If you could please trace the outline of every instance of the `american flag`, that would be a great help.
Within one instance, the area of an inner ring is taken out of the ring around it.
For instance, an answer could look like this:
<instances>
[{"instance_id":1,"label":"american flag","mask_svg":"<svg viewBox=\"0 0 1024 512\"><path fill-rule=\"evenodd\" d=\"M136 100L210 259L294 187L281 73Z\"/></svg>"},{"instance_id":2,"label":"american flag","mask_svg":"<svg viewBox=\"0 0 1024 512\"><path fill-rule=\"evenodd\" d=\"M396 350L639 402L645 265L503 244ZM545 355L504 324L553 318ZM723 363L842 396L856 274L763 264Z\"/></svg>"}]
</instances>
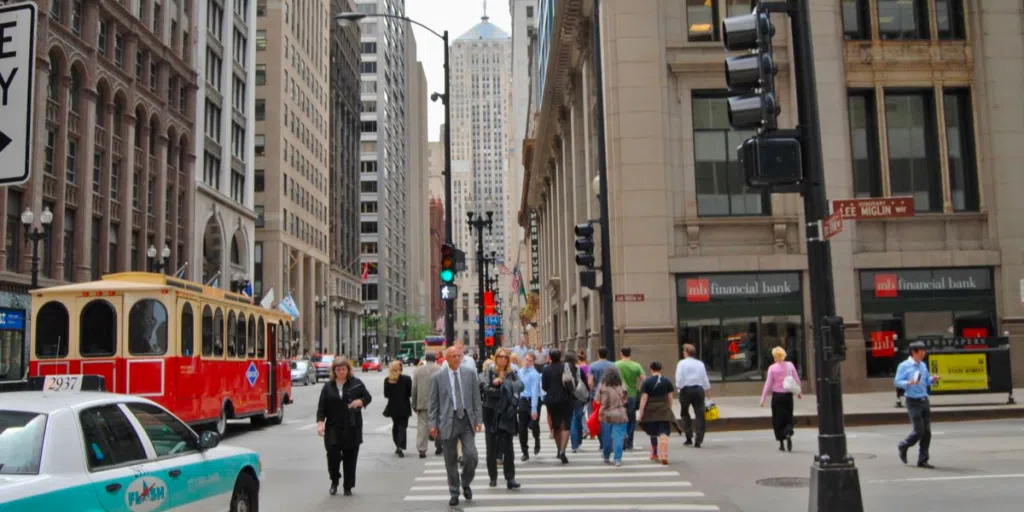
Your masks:
<instances>
[{"instance_id":1,"label":"american flag","mask_svg":"<svg viewBox=\"0 0 1024 512\"><path fill-rule=\"evenodd\" d=\"M511 284L513 296L517 295L519 291L520 283L520 275L519 270L517 265L513 272L513 279Z\"/></svg>"},{"instance_id":2,"label":"american flag","mask_svg":"<svg viewBox=\"0 0 1024 512\"><path fill-rule=\"evenodd\" d=\"M508 275L513 274L513 271L507 267L504 263L500 263L502 264L499 264L498 269L500 274Z\"/></svg>"}]
</instances>

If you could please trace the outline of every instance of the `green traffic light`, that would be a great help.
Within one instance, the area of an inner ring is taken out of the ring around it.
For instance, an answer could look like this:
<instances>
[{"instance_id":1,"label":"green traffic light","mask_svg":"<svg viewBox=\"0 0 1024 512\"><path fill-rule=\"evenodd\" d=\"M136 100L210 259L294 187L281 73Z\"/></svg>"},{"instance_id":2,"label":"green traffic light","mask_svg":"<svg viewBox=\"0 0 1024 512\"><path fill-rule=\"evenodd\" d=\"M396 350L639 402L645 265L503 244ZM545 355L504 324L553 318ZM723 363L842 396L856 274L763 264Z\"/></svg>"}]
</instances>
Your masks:
<instances>
[{"instance_id":1,"label":"green traffic light","mask_svg":"<svg viewBox=\"0 0 1024 512\"><path fill-rule=\"evenodd\" d=\"M449 269L443 269L440 273L440 277L443 282L449 282L453 281L454 277L454 272Z\"/></svg>"}]
</instances>

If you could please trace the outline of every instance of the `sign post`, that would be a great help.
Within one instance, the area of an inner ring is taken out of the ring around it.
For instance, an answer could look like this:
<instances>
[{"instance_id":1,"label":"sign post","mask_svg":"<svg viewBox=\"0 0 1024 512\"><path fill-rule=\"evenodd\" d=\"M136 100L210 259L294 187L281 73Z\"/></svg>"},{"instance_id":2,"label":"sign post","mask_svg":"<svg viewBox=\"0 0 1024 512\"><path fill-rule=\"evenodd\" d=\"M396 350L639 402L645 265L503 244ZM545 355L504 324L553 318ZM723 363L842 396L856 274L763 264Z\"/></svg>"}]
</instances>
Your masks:
<instances>
[{"instance_id":1,"label":"sign post","mask_svg":"<svg viewBox=\"0 0 1024 512\"><path fill-rule=\"evenodd\" d=\"M24 2L0 7L0 185L13 185L25 183L31 174L34 68L35 60L37 5L33 2Z\"/></svg>"}]
</instances>

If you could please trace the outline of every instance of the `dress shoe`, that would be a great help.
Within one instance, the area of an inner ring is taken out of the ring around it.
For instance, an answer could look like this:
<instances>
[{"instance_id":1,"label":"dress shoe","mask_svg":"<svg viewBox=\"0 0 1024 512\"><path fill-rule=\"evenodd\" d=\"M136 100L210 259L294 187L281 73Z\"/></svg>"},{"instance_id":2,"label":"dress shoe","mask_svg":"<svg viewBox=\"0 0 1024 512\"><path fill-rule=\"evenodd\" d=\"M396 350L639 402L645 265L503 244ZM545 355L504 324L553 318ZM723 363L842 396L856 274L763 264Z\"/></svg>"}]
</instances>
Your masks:
<instances>
[{"instance_id":1,"label":"dress shoe","mask_svg":"<svg viewBox=\"0 0 1024 512\"><path fill-rule=\"evenodd\" d=\"M510 480L508 481L507 482L507 488L510 490L518 489L522 486L520 484L514 480Z\"/></svg>"},{"instance_id":2,"label":"dress shoe","mask_svg":"<svg viewBox=\"0 0 1024 512\"><path fill-rule=\"evenodd\" d=\"M898 448L900 461L901 460L905 465L907 462L907 455L908 447L903 446L899 446Z\"/></svg>"},{"instance_id":3,"label":"dress shoe","mask_svg":"<svg viewBox=\"0 0 1024 512\"><path fill-rule=\"evenodd\" d=\"M934 466L929 463L925 461L921 462L918 462L917 465L918 467L926 469L935 469L935 466Z\"/></svg>"},{"instance_id":4,"label":"dress shoe","mask_svg":"<svg viewBox=\"0 0 1024 512\"><path fill-rule=\"evenodd\" d=\"M329 490L329 494L333 496L337 494L338 484L336 483L332 483Z\"/></svg>"},{"instance_id":5,"label":"dress shoe","mask_svg":"<svg viewBox=\"0 0 1024 512\"><path fill-rule=\"evenodd\" d=\"M489 487L493 487L492 488L496 487L497 483L498 482L494 479L491 479L489 482Z\"/></svg>"},{"instance_id":6,"label":"dress shoe","mask_svg":"<svg viewBox=\"0 0 1024 512\"><path fill-rule=\"evenodd\" d=\"M425 451L420 451L419 454L419 458L423 459L424 458L428 457L427 456Z\"/></svg>"},{"instance_id":7,"label":"dress shoe","mask_svg":"<svg viewBox=\"0 0 1024 512\"><path fill-rule=\"evenodd\" d=\"M442 455L443 453L443 449L441 448L436 448L435 453L435 455Z\"/></svg>"},{"instance_id":8,"label":"dress shoe","mask_svg":"<svg viewBox=\"0 0 1024 512\"><path fill-rule=\"evenodd\" d=\"M524 453L521 458L521 462L522 460L524 462L529 460L529 454L525 453Z\"/></svg>"},{"instance_id":9,"label":"dress shoe","mask_svg":"<svg viewBox=\"0 0 1024 512\"><path fill-rule=\"evenodd\" d=\"M788 452L792 452L792 438L791 436L787 436L786 441L786 448Z\"/></svg>"},{"instance_id":10,"label":"dress shoe","mask_svg":"<svg viewBox=\"0 0 1024 512\"><path fill-rule=\"evenodd\" d=\"M534 448L534 455L538 455L540 451L540 448L539 443L535 443Z\"/></svg>"},{"instance_id":11,"label":"dress shoe","mask_svg":"<svg viewBox=\"0 0 1024 512\"><path fill-rule=\"evenodd\" d=\"M702 441L698 441L694 443L694 448L700 448L702 445Z\"/></svg>"},{"instance_id":12,"label":"dress shoe","mask_svg":"<svg viewBox=\"0 0 1024 512\"><path fill-rule=\"evenodd\" d=\"M395 454L399 456L397 457L404 458L404 452L400 449L396 449Z\"/></svg>"},{"instance_id":13,"label":"dress shoe","mask_svg":"<svg viewBox=\"0 0 1024 512\"><path fill-rule=\"evenodd\" d=\"M344 488L343 495L346 496L352 496L352 490L348 488L346 488L345 490Z\"/></svg>"},{"instance_id":14,"label":"dress shoe","mask_svg":"<svg viewBox=\"0 0 1024 512\"><path fill-rule=\"evenodd\" d=\"M469 486L465 486L464 488L463 486L463 493L464 497L468 500L472 500L473 494L471 489Z\"/></svg>"},{"instance_id":15,"label":"dress shoe","mask_svg":"<svg viewBox=\"0 0 1024 512\"><path fill-rule=\"evenodd\" d=\"M689 446L693 444L693 442L691 438L687 438L684 443L684 446Z\"/></svg>"},{"instance_id":16,"label":"dress shoe","mask_svg":"<svg viewBox=\"0 0 1024 512\"><path fill-rule=\"evenodd\" d=\"M459 505L459 496L457 495L452 495L448 503L450 507L454 507Z\"/></svg>"}]
</instances>

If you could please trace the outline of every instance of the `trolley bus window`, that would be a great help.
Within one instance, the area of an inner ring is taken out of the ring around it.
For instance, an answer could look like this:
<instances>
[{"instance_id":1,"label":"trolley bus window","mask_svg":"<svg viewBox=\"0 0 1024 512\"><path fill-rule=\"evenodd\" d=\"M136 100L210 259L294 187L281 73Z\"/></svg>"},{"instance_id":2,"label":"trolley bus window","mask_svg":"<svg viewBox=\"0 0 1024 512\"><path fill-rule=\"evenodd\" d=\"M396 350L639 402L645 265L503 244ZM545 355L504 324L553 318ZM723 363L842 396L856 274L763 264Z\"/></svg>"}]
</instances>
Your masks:
<instances>
[{"instance_id":1,"label":"trolley bus window","mask_svg":"<svg viewBox=\"0 0 1024 512\"><path fill-rule=\"evenodd\" d=\"M264 320L261 316L258 321L257 332L257 349L258 353L257 356L262 359L266 356L265 347L265 327Z\"/></svg>"},{"instance_id":2,"label":"trolley bus window","mask_svg":"<svg viewBox=\"0 0 1024 512\"><path fill-rule=\"evenodd\" d=\"M246 347L247 343L245 314L239 312L236 332L237 354L239 358L244 358L246 355Z\"/></svg>"},{"instance_id":3,"label":"trolley bus window","mask_svg":"<svg viewBox=\"0 0 1024 512\"><path fill-rule=\"evenodd\" d=\"M224 317L221 309L217 308L214 318L213 340L214 356L217 357L223 357L224 353Z\"/></svg>"},{"instance_id":4,"label":"trolley bus window","mask_svg":"<svg viewBox=\"0 0 1024 512\"><path fill-rule=\"evenodd\" d=\"M235 319L235 314L233 310L228 313L227 326L227 353L228 357L236 357L236 352L237 326Z\"/></svg>"},{"instance_id":5,"label":"trolley bus window","mask_svg":"<svg viewBox=\"0 0 1024 512\"><path fill-rule=\"evenodd\" d=\"M180 329L180 344L182 356L191 357L194 355L194 334L193 311L190 303L185 303L182 308L181 312Z\"/></svg>"},{"instance_id":6,"label":"trolley bus window","mask_svg":"<svg viewBox=\"0 0 1024 512\"><path fill-rule=\"evenodd\" d=\"M248 356L251 358L257 356L256 347L256 330L255 315L251 315L248 319L248 334L247 338ZM259 357L263 357L262 350Z\"/></svg>"},{"instance_id":7,"label":"trolley bus window","mask_svg":"<svg viewBox=\"0 0 1024 512\"><path fill-rule=\"evenodd\" d=\"M167 327L168 314L164 305L155 299L142 299L131 308L129 315L129 351L131 355L164 355L167 351Z\"/></svg>"},{"instance_id":8,"label":"trolley bus window","mask_svg":"<svg viewBox=\"0 0 1024 512\"><path fill-rule=\"evenodd\" d=\"M112 356L116 353L117 345L117 316L113 305L102 299L94 299L83 307L80 316L80 333L79 337L80 353L83 357L107 357Z\"/></svg>"},{"instance_id":9,"label":"trolley bus window","mask_svg":"<svg viewBox=\"0 0 1024 512\"><path fill-rule=\"evenodd\" d=\"M52 301L43 305L37 314L36 323L36 358L62 358L68 356L69 330L69 316L68 311L62 303Z\"/></svg>"},{"instance_id":10,"label":"trolley bus window","mask_svg":"<svg viewBox=\"0 0 1024 512\"><path fill-rule=\"evenodd\" d=\"M213 335L214 329L212 309L208 306L204 306L202 316L202 355L205 357L210 357L213 353Z\"/></svg>"},{"instance_id":11,"label":"trolley bus window","mask_svg":"<svg viewBox=\"0 0 1024 512\"><path fill-rule=\"evenodd\" d=\"M283 323L280 323L278 331L279 334L278 343L279 358L286 359L291 357L290 350L290 334L288 326Z\"/></svg>"}]
</instances>

